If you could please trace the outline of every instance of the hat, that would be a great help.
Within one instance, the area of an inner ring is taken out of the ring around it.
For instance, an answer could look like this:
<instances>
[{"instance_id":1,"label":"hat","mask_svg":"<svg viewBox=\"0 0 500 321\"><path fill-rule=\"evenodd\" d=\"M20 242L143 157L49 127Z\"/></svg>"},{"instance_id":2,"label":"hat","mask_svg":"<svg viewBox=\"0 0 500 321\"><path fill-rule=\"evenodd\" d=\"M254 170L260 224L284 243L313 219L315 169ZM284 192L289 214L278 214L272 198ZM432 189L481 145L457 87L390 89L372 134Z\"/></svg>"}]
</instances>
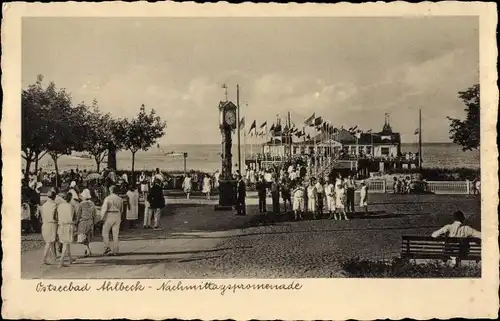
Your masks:
<instances>
[{"instance_id":1,"label":"hat","mask_svg":"<svg viewBox=\"0 0 500 321\"><path fill-rule=\"evenodd\" d=\"M81 198L84 200L92 199L91 198L91 194L89 189L84 189L81 194Z\"/></svg>"},{"instance_id":2,"label":"hat","mask_svg":"<svg viewBox=\"0 0 500 321\"><path fill-rule=\"evenodd\" d=\"M75 181L71 181L70 186L70 188L76 187L76 182Z\"/></svg>"},{"instance_id":3,"label":"hat","mask_svg":"<svg viewBox=\"0 0 500 321\"><path fill-rule=\"evenodd\" d=\"M365 180L363 180L362 179L361 184L365 184Z\"/></svg>"},{"instance_id":4,"label":"hat","mask_svg":"<svg viewBox=\"0 0 500 321\"><path fill-rule=\"evenodd\" d=\"M68 192L72 195L72 199L75 200L79 200L79 198L78 193L74 190L73 189Z\"/></svg>"}]
</instances>

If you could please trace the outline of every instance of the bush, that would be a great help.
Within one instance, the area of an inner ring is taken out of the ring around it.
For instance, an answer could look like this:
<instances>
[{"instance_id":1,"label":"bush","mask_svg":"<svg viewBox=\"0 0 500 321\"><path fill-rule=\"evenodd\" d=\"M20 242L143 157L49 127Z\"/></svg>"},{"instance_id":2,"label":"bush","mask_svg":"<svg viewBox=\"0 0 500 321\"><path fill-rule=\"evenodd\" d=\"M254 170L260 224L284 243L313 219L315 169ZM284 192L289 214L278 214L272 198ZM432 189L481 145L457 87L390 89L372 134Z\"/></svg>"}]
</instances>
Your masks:
<instances>
[{"instance_id":1,"label":"bush","mask_svg":"<svg viewBox=\"0 0 500 321\"><path fill-rule=\"evenodd\" d=\"M481 277L481 269L479 264L463 265L460 267L453 267L446 265L441 261L432 261L428 263L418 264L410 261L406 261L399 258L395 258L391 260L365 260L357 258L352 258L341 262L342 267L348 277L361 278L434 278L467 277Z\"/></svg>"}]
</instances>

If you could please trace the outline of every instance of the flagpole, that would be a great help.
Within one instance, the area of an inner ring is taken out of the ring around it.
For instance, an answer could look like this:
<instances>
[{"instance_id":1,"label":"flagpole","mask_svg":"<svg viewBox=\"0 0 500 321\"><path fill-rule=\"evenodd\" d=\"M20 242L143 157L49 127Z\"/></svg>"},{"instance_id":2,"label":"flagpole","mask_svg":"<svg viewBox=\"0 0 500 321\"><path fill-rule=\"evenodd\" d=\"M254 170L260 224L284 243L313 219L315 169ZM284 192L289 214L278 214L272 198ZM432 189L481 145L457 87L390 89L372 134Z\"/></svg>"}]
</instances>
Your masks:
<instances>
[{"instance_id":1,"label":"flagpole","mask_svg":"<svg viewBox=\"0 0 500 321\"><path fill-rule=\"evenodd\" d=\"M418 160L419 170L422 171L422 130L421 109L419 109L419 158Z\"/></svg>"},{"instance_id":2,"label":"flagpole","mask_svg":"<svg viewBox=\"0 0 500 321\"><path fill-rule=\"evenodd\" d=\"M239 125L240 119L240 115L239 88L239 84L237 84L237 117L238 121L237 132L237 140L238 160L238 168L240 175L241 173L241 153L240 134L240 123Z\"/></svg>"}]
</instances>

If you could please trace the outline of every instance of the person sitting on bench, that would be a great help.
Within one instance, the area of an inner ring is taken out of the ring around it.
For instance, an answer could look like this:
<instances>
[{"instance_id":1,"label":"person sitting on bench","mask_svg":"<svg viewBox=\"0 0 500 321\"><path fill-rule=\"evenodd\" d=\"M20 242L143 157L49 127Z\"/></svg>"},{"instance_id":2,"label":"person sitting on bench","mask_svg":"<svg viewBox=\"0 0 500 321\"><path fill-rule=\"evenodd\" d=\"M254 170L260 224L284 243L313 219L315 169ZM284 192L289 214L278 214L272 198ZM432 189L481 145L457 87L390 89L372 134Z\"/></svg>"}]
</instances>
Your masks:
<instances>
[{"instance_id":1,"label":"person sitting on bench","mask_svg":"<svg viewBox=\"0 0 500 321\"><path fill-rule=\"evenodd\" d=\"M465 217L462 211L457 211L453 213L454 223L446 225L440 229L432 233L432 237L436 238L440 236L445 235L449 237L462 238L467 238L472 237L477 238L481 238L481 232L478 231L469 226L464 225Z\"/></svg>"}]
</instances>

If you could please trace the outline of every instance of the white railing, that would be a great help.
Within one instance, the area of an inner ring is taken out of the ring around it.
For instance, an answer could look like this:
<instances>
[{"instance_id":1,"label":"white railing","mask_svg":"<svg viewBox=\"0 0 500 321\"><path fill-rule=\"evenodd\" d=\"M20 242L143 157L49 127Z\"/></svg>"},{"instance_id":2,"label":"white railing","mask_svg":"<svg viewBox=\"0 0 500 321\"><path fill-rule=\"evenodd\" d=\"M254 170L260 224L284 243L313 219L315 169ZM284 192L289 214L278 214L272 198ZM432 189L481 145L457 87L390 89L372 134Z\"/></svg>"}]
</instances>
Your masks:
<instances>
[{"instance_id":1,"label":"white railing","mask_svg":"<svg viewBox=\"0 0 500 321\"><path fill-rule=\"evenodd\" d=\"M427 191L436 194L473 194L472 186L470 181L427 181ZM392 193L394 192L392 184L387 184L386 180L367 180L366 183L369 191L373 193ZM359 187L359 181L358 184Z\"/></svg>"},{"instance_id":2,"label":"white railing","mask_svg":"<svg viewBox=\"0 0 500 321\"><path fill-rule=\"evenodd\" d=\"M436 194L470 194L471 190L470 181L427 181L427 190Z\"/></svg>"}]
</instances>

